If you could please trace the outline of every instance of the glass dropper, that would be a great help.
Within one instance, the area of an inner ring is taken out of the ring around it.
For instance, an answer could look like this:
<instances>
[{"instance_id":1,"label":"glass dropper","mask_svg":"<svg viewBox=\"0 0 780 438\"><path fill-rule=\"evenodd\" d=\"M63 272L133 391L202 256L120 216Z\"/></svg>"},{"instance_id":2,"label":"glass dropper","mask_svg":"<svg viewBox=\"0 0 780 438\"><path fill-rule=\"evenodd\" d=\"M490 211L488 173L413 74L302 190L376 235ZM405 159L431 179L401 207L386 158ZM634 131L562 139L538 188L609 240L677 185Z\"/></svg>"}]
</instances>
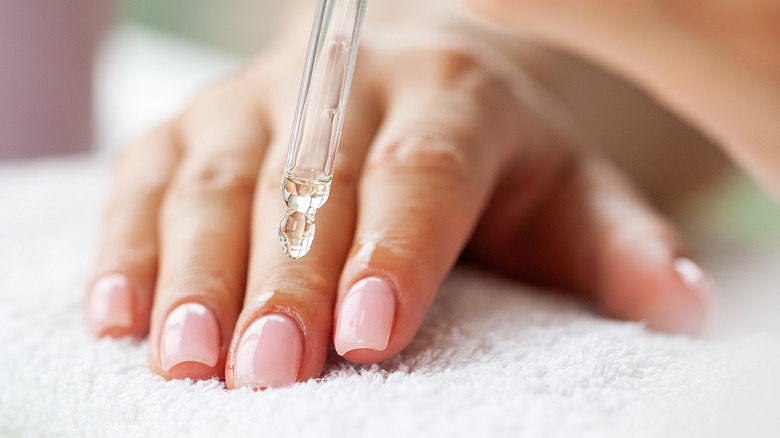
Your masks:
<instances>
[{"instance_id":1,"label":"glass dropper","mask_svg":"<svg viewBox=\"0 0 780 438\"><path fill-rule=\"evenodd\" d=\"M282 194L287 207L284 217L280 224L279 235L284 252L293 259L299 259L309 253L315 234L315 213L328 200L333 170L333 165L341 134L345 107L347 102L357 52L361 26L367 0L318 0L297 106L281 187Z\"/></svg>"}]
</instances>

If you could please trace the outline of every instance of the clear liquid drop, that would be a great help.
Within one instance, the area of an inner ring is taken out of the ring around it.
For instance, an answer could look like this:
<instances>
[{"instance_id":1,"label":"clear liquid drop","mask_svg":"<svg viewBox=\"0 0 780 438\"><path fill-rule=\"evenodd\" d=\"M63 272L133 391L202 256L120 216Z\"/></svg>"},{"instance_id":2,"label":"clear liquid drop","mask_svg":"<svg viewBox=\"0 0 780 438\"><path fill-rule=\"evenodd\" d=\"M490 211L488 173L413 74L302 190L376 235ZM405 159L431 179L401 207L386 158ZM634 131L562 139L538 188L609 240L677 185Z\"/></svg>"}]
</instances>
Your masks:
<instances>
[{"instance_id":1,"label":"clear liquid drop","mask_svg":"<svg viewBox=\"0 0 780 438\"><path fill-rule=\"evenodd\" d=\"M328 199L330 190L331 176L317 176L316 172L304 170L300 173L313 177L297 177L286 171L283 178L281 190L287 209L279 227L279 236L284 253L294 259L299 259L305 256L311 248L315 235L315 215L317 211Z\"/></svg>"},{"instance_id":2,"label":"clear liquid drop","mask_svg":"<svg viewBox=\"0 0 780 438\"><path fill-rule=\"evenodd\" d=\"M315 235L314 215L309 215L290 209L288 209L280 224L279 231L279 235L285 254L294 259L300 259L308 253L312 245Z\"/></svg>"}]
</instances>

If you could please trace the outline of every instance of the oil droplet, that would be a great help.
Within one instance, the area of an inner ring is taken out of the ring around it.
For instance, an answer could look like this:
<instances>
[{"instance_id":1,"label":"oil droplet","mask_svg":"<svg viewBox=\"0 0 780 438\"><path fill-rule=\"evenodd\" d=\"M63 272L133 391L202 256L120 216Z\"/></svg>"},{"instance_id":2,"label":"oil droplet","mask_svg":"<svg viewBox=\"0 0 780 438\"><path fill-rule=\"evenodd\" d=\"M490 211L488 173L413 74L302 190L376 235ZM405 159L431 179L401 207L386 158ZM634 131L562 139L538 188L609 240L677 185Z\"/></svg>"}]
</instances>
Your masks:
<instances>
[{"instance_id":1,"label":"oil droplet","mask_svg":"<svg viewBox=\"0 0 780 438\"><path fill-rule=\"evenodd\" d=\"M310 249L314 238L315 232L314 215L309 215L290 209L288 209L283 220L280 222L279 235L284 252L290 257L294 259L299 259L306 255Z\"/></svg>"},{"instance_id":2,"label":"oil droplet","mask_svg":"<svg viewBox=\"0 0 780 438\"><path fill-rule=\"evenodd\" d=\"M285 254L294 259L299 259L305 256L311 248L315 235L315 215L318 209L327 201L330 190L331 176L317 176L315 171L305 170L299 173L306 176L294 176L285 170L281 188L283 197L287 205L287 209L279 227L279 237Z\"/></svg>"}]
</instances>

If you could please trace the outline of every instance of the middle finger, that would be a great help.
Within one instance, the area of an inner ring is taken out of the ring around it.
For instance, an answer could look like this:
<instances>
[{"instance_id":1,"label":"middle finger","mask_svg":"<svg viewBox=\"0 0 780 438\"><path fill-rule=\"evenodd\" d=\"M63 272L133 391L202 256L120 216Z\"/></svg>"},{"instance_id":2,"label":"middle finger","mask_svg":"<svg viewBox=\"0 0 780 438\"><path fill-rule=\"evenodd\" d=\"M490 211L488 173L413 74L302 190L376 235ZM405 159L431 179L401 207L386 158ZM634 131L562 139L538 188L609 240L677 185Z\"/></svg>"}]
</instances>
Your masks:
<instances>
[{"instance_id":1,"label":"middle finger","mask_svg":"<svg viewBox=\"0 0 780 438\"><path fill-rule=\"evenodd\" d=\"M336 158L331 191L328 202L316 215L317 236L308 255L300 260L292 260L282 252L277 233L285 208L280 191L280 179L287 147L289 120L277 121L274 139L262 169L254 204L253 231L249 272L244 308L238 321L229 354L230 359L226 371L226 380L229 388L246 386L257 388L285 385L317 376L322 369L330 342L333 309L339 276L351 242L355 223L356 186L368 145L376 129L379 111L368 101L372 94L365 90L354 94L366 97L365 101L350 102L340 148Z\"/></svg>"}]
</instances>

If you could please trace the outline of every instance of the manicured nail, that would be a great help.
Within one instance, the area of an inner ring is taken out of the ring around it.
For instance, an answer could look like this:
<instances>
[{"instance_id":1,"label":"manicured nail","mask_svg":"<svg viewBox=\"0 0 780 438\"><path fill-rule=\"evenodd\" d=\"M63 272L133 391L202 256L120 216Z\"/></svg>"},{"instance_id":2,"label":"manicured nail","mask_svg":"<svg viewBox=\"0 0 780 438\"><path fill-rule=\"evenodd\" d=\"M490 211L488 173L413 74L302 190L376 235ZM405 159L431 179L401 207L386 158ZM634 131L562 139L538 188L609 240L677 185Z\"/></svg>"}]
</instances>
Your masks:
<instances>
[{"instance_id":1,"label":"manicured nail","mask_svg":"<svg viewBox=\"0 0 780 438\"><path fill-rule=\"evenodd\" d=\"M88 308L88 319L93 333L97 336L101 336L111 329L126 329L132 326L133 318L133 299L129 283L126 277L120 274L110 274L96 281L89 295Z\"/></svg>"},{"instance_id":2,"label":"manicured nail","mask_svg":"<svg viewBox=\"0 0 780 438\"><path fill-rule=\"evenodd\" d=\"M233 380L235 388L244 387L261 388L285 386L296 382L301 364L303 352L303 336L296 323L287 317L280 315L266 315L253 322L245 331L237 347L233 372Z\"/></svg>"},{"instance_id":3,"label":"manicured nail","mask_svg":"<svg viewBox=\"0 0 780 438\"><path fill-rule=\"evenodd\" d=\"M711 281L697 263L685 257L680 257L675 260L673 264L674 269L682 281L687 287L691 294L685 301L679 304L681 313L674 324L674 331L692 334L701 332L708 324L712 308L713 296L713 286Z\"/></svg>"},{"instance_id":4,"label":"manicured nail","mask_svg":"<svg viewBox=\"0 0 780 438\"><path fill-rule=\"evenodd\" d=\"M219 360L220 344L220 335L219 328L215 315L206 307L197 303L186 303L174 309L168 316L163 327L160 346L161 364L164 370L168 371L177 364L188 362L197 362L213 368Z\"/></svg>"},{"instance_id":5,"label":"manicured nail","mask_svg":"<svg viewBox=\"0 0 780 438\"><path fill-rule=\"evenodd\" d=\"M348 352L357 349L369 349L382 351L387 347L394 321L396 302L395 294L393 290L385 280L373 276L359 281L352 286L343 299L338 313L334 341L336 352L342 356Z\"/></svg>"},{"instance_id":6,"label":"manicured nail","mask_svg":"<svg viewBox=\"0 0 780 438\"><path fill-rule=\"evenodd\" d=\"M674 268L683 281L689 288L697 290L708 287L705 283L705 275L703 271L696 263L689 259L681 256L674 261Z\"/></svg>"}]
</instances>

